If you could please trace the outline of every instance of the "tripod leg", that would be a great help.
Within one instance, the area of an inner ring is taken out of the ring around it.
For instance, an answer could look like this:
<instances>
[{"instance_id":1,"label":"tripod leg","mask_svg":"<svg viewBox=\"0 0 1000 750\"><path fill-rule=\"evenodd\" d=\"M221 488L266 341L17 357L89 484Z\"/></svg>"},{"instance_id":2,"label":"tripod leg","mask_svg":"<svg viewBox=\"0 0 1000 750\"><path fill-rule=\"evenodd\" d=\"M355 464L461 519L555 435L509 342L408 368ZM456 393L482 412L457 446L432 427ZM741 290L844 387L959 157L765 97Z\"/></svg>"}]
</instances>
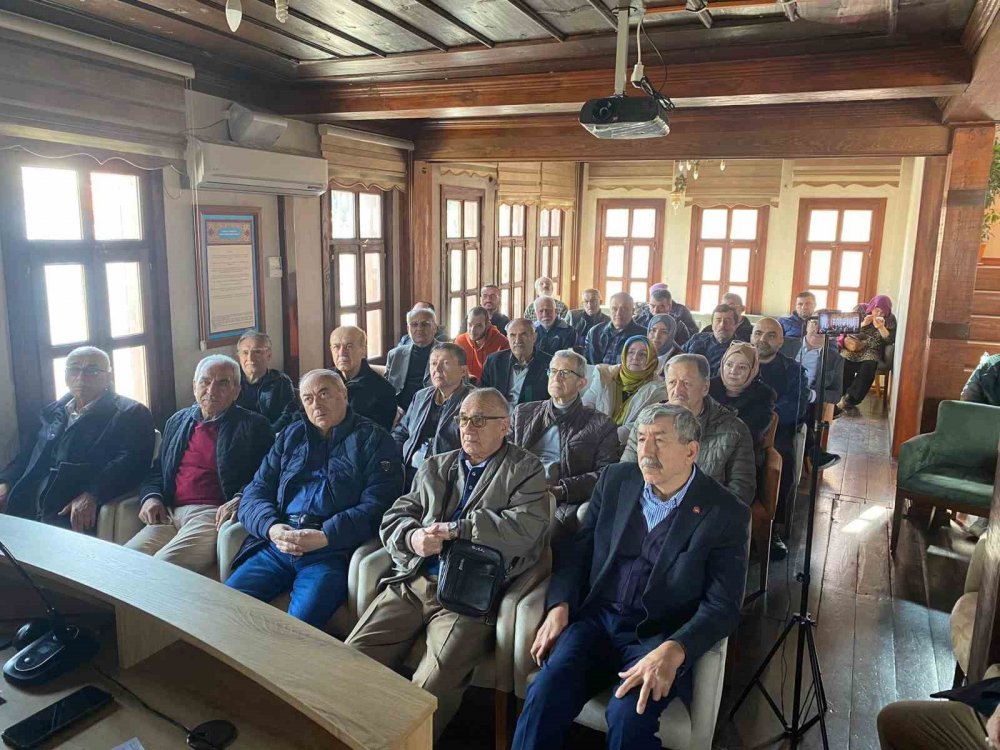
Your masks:
<instances>
[{"instance_id":1,"label":"tripod leg","mask_svg":"<svg viewBox=\"0 0 1000 750\"><path fill-rule=\"evenodd\" d=\"M760 665L748 683L730 711L730 719L732 719L750 693L755 684L760 684L761 690L764 691L763 685L759 683L760 678L766 670L772 659L777 653L781 647L784 641L796 623L796 618L792 617L789 621Z\"/></svg>"},{"instance_id":2,"label":"tripod leg","mask_svg":"<svg viewBox=\"0 0 1000 750\"><path fill-rule=\"evenodd\" d=\"M806 636L809 653L813 682L816 695L817 713L824 750L829 750L828 737L825 717L828 707L818 656L813 633L814 623L810 621L809 626L806 630Z\"/></svg>"}]
</instances>

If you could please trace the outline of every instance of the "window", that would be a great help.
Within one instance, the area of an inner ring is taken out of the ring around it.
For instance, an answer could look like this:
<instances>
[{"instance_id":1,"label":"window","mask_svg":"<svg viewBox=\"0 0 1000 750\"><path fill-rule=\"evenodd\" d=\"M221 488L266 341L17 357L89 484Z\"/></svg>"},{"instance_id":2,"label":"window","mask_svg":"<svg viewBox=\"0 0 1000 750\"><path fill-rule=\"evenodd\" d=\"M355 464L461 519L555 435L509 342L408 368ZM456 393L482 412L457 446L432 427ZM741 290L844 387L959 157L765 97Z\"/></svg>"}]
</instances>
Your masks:
<instances>
[{"instance_id":1,"label":"window","mask_svg":"<svg viewBox=\"0 0 1000 750\"><path fill-rule=\"evenodd\" d=\"M383 357L391 345L391 332L386 325L388 286L385 272L387 264L385 233L384 197L382 191L369 191L332 189L329 193L330 216L329 287L326 294L332 305L326 323L328 335L334 328L344 325L354 325L366 331L368 342L367 356L371 361Z\"/></svg>"},{"instance_id":2,"label":"window","mask_svg":"<svg viewBox=\"0 0 1000 750\"><path fill-rule=\"evenodd\" d=\"M524 294L525 290L525 278L524 267L526 254L525 229L526 206L522 204L511 204L501 203L498 207L497 236L497 279L500 290L500 308L502 313L512 318L521 316L525 308Z\"/></svg>"},{"instance_id":3,"label":"window","mask_svg":"<svg viewBox=\"0 0 1000 750\"><path fill-rule=\"evenodd\" d=\"M816 295L817 307L850 310L876 293L876 289L885 204L885 199L871 200L859 199L825 200L803 199L800 203L793 295L807 288Z\"/></svg>"},{"instance_id":4,"label":"window","mask_svg":"<svg viewBox=\"0 0 1000 750\"><path fill-rule=\"evenodd\" d=\"M554 293L555 297L560 297L560 273L562 257L563 210L556 208L550 209L544 208L539 211L539 240L538 244L539 276L547 276L553 280Z\"/></svg>"},{"instance_id":5,"label":"window","mask_svg":"<svg viewBox=\"0 0 1000 750\"><path fill-rule=\"evenodd\" d=\"M749 313L760 310L768 212L767 208L731 207L702 208L695 205L692 220L692 247L687 294L687 298L697 311L708 312L718 305L725 294L732 293L740 295Z\"/></svg>"},{"instance_id":6,"label":"window","mask_svg":"<svg viewBox=\"0 0 1000 750\"><path fill-rule=\"evenodd\" d=\"M617 200L607 199L598 201L598 221L596 246L598 250L598 277L603 296L606 301L615 293L626 291L637 301L646 300L649 287L661 272L660 249L662 245L664 200Z\"/></svg>"},{"instance_id":7,"label":"window","mask_svg":"<svg viewBox=\"0 0 1000 750\"><path fill-rule=\"evenodd\" d=\"M442 188L443 264L444 295L448 335L453 339L463 330L467 311L478 304L480 282L482 209L484 197L482 191Z\"/></svg>"},{"instance_id":8,"label":"window","mask_svg":"<svg viewBox=\"0 0 1000 750\"><path fill-rule=\"evenodd\" d=\"M111 354L115 391L149 406L160 423L174 410L173 378L170 365L170 335L163 242L162 195L158 176L113 162L103 168L88 160L46 160L9 155L0 162L0 242L4 247L12 344L21 426L35 425L41 404L66 395L65 362L70 350L85 345L97 347Z\"/></svg>"}]
</instances>

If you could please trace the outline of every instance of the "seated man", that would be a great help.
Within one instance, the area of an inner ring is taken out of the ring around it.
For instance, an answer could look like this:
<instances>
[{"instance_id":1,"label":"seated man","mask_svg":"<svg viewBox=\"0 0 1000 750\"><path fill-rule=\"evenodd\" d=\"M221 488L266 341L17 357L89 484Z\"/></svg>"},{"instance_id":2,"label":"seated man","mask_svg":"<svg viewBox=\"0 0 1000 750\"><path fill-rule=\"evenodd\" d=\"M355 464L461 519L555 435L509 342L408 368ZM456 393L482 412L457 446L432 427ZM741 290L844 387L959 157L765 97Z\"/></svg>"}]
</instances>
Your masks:
<instances>
[{"instance_id":1,"label":"seated man","mask_svg":"<svg viewBox=\"0 0 1000 750\"><path fill-rule=\"evenodd\" d=\"M463 400L474 388L466 382L467 371L465 351L455 343L441 343L434 346L430 360L432 386L419 391L400 422L392 431L392 437L401 452L404 470L404 481L403 492L408 492L416 472L427 457L455 450L460 447L458 424L455 420Z\"/></svg>"},{"instance_id":2,"label":"seated man","mask_svg":"<svg viewBox=\"0 0 1000 750\"><path fill-rule=\"evenodd\" d=\"M456 338L455 343L464 351L468 368L468 374L477 384L482 377L484 365L489 355L509 349L510 345L505 335L490 323L488 310L477 305L468 311L466 319L466 331Z\"/></svg>"},{"instance_id":3,"label":"seated man","mask_svg":"<svg viewBox=\"0 0 1000 750\"><path fill-rule=\"evenodd\" d=\"M555 296L555 286L553 280L545 275L537 279L534 283L534 289L536 297L546 296L555 299L556 305L557 315L568 323L571 322L570 312L566 305ZM537 317L534 305L534 301L531 301L526 308L523 317L533 323L537 321Z\"/></svg>"},{"instance_id":4,"label":"seated man","mask_svg":"<svg viewBox=\"0 0 1000 750\"><path fill-rule=\"evenodd\" d=\"M677 324L677 329L674 336L676 343L680 346L686 343L696 330L688 329L687 324L680 320L678 316L673 315L674 307L671 294L664 284L654 284L649 293L649 303L643 306L642 311L635 314L635 322L647 329L653 316L668 314L672 316Z\"/></svg>"},{"instance_id":5,"label":"seated man","mask_svg":"<svg viewBox=\"0 0 1000 750\"><path fill-rule=\"evenodd\" d=\"M395 388L384 378L371 369L367 360L367 334L361 329L354 326L341 326L333 331L330 336L330 347L334 365L346 381L349 403L354 412L375 422L387 430L391 429L395 420L397 406Z\"/></svg>"},{"instance_id":6,"label":"seated man","mask_svg":"<svg viewBox=\"0 0 1000 750\"><path fill-rule=\"evenodd\" d=\"M586 363L583 357L570 349L554 353L548 372L548 392L551 399L523 404L514 408L512 432L514 443L530 451L542 461L547 481L557 503L557 518L572 527L578 506L588 499L602 469L618 461L620 451L615 422L609 417L582 403L580 395L587 386Z\"/></svg>"},{"instance_id":7,"label":"seated man","mask_svg":"<svg viewBox=\"0 0 1000 750\"><path fill-rule=\"evenodd\" d=\"M989 355L985 353L962 390L960 397L963 401L982 403L994 406L1000 406L1000 354Z\"/></svg>"},{"instance_id":8,"label":"seated man","mask_svg":"<svg viewBox=\"0 0 1000 750\"><path fill-rule=\"evenodd\" d=\"M990 712L989 703L995 703L1000 681L996 676L988 676L984 680L967 686L970 691L977 691L980 705L975 709L966 703L952 700L902 700L886 705L879 713L877 719L878 736L881 750L985 750L1000 748L1000 704ZM986 675L997 675L997 665L993 665L987 670Z\"/></svg>"},{"instance_id":9,"label":"seated man","mask_svg":"<svg viewBox=\"0 0 1000 750\"><path fill-rule=\"evenodd\" d=\"M195 404L174 414L166 423L158 457L140 489L141 506L138 517L147 525L127 543L128 547L200 573L208 571L216 562L217 532L222 523L236 513L244 487L250 482L274 440L274 431L265 417L235 405L240 387L240 367L234 360L223 355L209 355L198 362L193 381Z\"/></svg>"},{"instance_id":10,"label":"seated man","mask_svg":"<svg viewBox=\"0 0 1000 750\"><path fill-rule=\"evenodd\" d=\"M708 360L712 377L717 377L722 356L735 338L736 320L736 313L730 306L722 304L716 307L713 312L711 332L700 332L694 335L682 348L685 353L700 354Z\"/></svg>"},{"instance_id":11,"label":"seated man","mask_svg":"<svg viewBox=\"0 0 1000 750\"><path fill-rule=\"evenodd\" d=\"M774 447L782 457L782 468L776 517L776 529L772 536L772 548L771 559L780 561L787 553L787 548L781 538L791 514L796 492L795 487L801 466L796 463L803 458L796 453L794 441L800 426L806 421L809 405L814 396L808 385L806 375L801 365L780 352L784 339L781 325L774 318L761 318L754 326L751 342L758 350L760 366L760 379L776 393L774 409L778 415L778 424L774 442Z\"/></svg>"},{"instance_id":12,"label":"seated man","mask_svg":"<svg viewBox=\"0 0 1000 750\"><path fill-rule=\"evenodd\" d=\"M806 324L805 333L794 356L795 361L800 364L805 372L810 395L811 404L815 404L817 398L822 398L823 403L837 404L843 392L842 383L844 360L839 356L834 337L829 339L818 333L819 324L817 318L809 318ZM817 470L823 470L831 467L840 461L841 456L821 450ZM805 456L810 457L815 435L812 419L806 418L806 430ZM824 384L818 385L824 342L827 347L827 363ZM794 344L796 339L787 339Z\"/></svg>"},{"instance_id":13,"label":"seated man","mask_svg":"<svg viewBox=\"0 0 1000 750\"><path fill-rule=\"evenodd\" d=\"M531 648L531 656L541 669L528 691L513 741L513 750L552 750L562 747L567 731L587 701L609 687L615 688L606 710L608 747L625 750L659 750L659 717L670 701L678 697L691 707L694 665L718 641L729 636L739 623L747 567L750 509L697 467L701 427L690 411L675 405L656 405L645 410L638 425L640 462L608 466L597 483L582 527L556 561L546 598L547 612Z\"/></svg>"},{"instance_id":14,"label":"seated man","mask_svg":"<svg viewBox=\"0 0 1000 750\"><path fill-rule=\"evenodd\" d=\"M557 351L574 347L577 342L576 331L564 320L557 317L554 298L549 297L539 297L534 302L537 319L535 329L537 336L535 345L538 350L551 355Z\"/></svg>"},{"instance_id":15,"label":"seated man","mask_svg":"<svg viewBox=\"0 0 1000 750\"><path fill-rule=\"evenodd\" d=\"M620 364L622 351L626 341L634 336L646 336L646 329L639 325L633 320L634 304L632 297L628 293L620 292L611 297L610 302L611 313L610 320L591 329L587 336L585 344L585 356L590 364Z\"/></svg>"},{"instance_id":16,"label":"seated man","mask_svg":"<svg viewBox=\"0 0 1000 750\"><path fill-rule=\"evenodd\" d=\"M100 505L137 487L149 469L154 446L154 428L151 412L143 405L113 391L110 357L99 348L85 346L71 350L65 361L65 381L69 393L40 410L41 426L33 443L28 444L0 474L0 512L87 532L94 531Z\"/></svg>"},{"instance_id":17,"label":"seated man","mask_svg":"<svg viewBox=\"0 0 1000 750\"><path fill-rule=\"evenodd\" d=\"M463 615L444 609L437 599L437 578L441 565L439 557L445 543L455 539L470 540L498 550L507 566L505 584L531 568L541 556L549 522L549 500L542 465L532 454L504 440L510 427L509 408L502 394L493 389L476 389L466 397L459 412L462 449L429 457L418 471L411 491L397 500L384 516L379 534L394 563L393 573L381 582L382 591L363 615L346 642L380 663L395 668L402 664L417 638L424 638L427 647L413 677L414 683L435 695L439 704L433 720L436 738L456 712L476 666L495 644L495 621Z\"/></svg>"},{"instance_id":18,"label":"seated man","mask_svg":"<svg viewBox=\"0 0 1000 750\"><path fill-rule=\"evenodd\" d=\"M697 417L701 429L700 448L697 462L700 470L724 486L748 505L752 503L756 489L756 469L752 437L746 425L733 410L723 406L709 395L710 378L707 360L701 355L680 354L670 360L664 374L668 403L684 407ZM635 463L638 459L638 431L634 425L620 461Z\"/></svg>"},{"instance_id":19,"label":"seated man","mask_svg":"<svg viewBox=\"0 0 1000 750\"><path fill-rule=\"evenodd\" d=\"M814 293L810 291L802 291L796 295L795 304L795 310L787 316L779 317L778 322L782 329L784 337L803 338L805 321L814 315L817 307L817 301Z\"/></svg>"},{"instance_id":20,"label":"seated man","mask_svg":"<svg viewBox=\"0 0 1000 750\"><path fill-rule=\"evenodd\" d=\"M551 360L551 355L536 350L535 345L537 334L531 322L523 318L516 318L508 325L507 334L511 350L494 353L488 357L484 366L483 376L479 385L483 387L495 388L503 394L511 404L517 404L542 400L546 397L547 370Z\"/></svg>"},{"instance_id":21,"label":"seated man","mask_svg":"<svg viewBox=\"0 0 1000 750\"><path fill-rule=\"evenodd\" d=\"M734 311L737 322L734 334L734 338L740 341L749 342L752 334L753 325L748 318L744 315L745 307L741 296L734 293L726 293L722 299L722 304L728 305ZM712 325L707 325L700 330L706 333L712 331Z\"/></svg>"},{"instance_id":22,"label":"seated man","mask_svg":"<svg viewBox=\"0 0 1000 750\"><path fill-rule=\"evenodd\" d=\"M610 317L601 310L602 298L599 290L591 288L583 291L583 309L571 310L571 325L577 333L577 342L576 347L580 352L585 344L588 332L596 326L610 321Z\"/></svg>"},{"instance_id":23,"label":"seated man","mask_svg":"<svg viewBox=\"0 0 1000 750\"><path fill-rule=\"evenodd\" d=\"M290 590L289 614L322 630L348 596L348 566L355 549L376 536L383 513L401 493L402 473L397 450L389 435L348 407L346 386L337 371L312 370L300 380L300 395L306 419L297 421L280 434L250 484L245 488L237 517L250 533L235 560L226 585L266 602Z\"/></svg>"},{"instance_id":24,"label":"seated man","mask_svg":"<svg viewBox=\"0 0 1000 750\"><path fill-rule=\"evenodd\" d=\"M480 306L486 309L489 315L490 322L500 333L504 332L511 319L500 311L500 288L492 283L484 286L480 289Z\"/></svg>"},{"instance_id":25,"label":"seated man","mask_svg":"<svg viewBox=\"0 0 1000 750\"><path fill-rule=\"evenodd\" d=\"M668 293L666 297L659 297L659 299L664 299L670 304L666 312L676 319L678 322L683 323L687 333L692 335L698 331L697 325L688 307L673 299L672 295L669 291L667 284L662 282L651 285L649 291L651 299L653 294L664 290ZM650 305L646 303L637 303L635 314L637 318L644 315L649 311Z\"/></svg>"},{"instance_id":26,"label":"seated man","mask_svg":"<svg viewBox=\"0 0 1000 750\"><path fill-rule=\"evenodd\" d=\"M431 378L428 366L431 356L431 350L437 342L434 338L434 332L437 328L437 320L433 310L427 310L414 308L406 314L406 328L410 333L410 343L393 347L385 357L385 378L396 391L396 403L404 412L408 409L415 393L431 384Z\"/></svg>"},{"instance_id":27,"label":"seated man","mask_svg":"<svg viewBox=\"0 0 1000 750\"><path fill-rule=\"evenodd\" d=\"M241 335L236 346L241 369L241 387L236 403L243 408L258 413L268 419L274 432L278 432L291 422L296 411L294 387L290 378L279 370L269 369L272 353L270 336L254 330L248 330Z\"/></svg>"},{"instance_id":28,"label":"seated man","mask_svg":"<svg viewBox=\"0 0 1000 750\"><path fill-rule=\"evenodd\" d=\"M434 339L439 342L451 341L447 334L446 328L442 325L438 324L434 335ZM436 314L435 307L431 302L423 301L417 301L413 306L412 310L428 310ZM402 334L397 346L401 346L412 342L411 334L409 332Z\"/></svg>"}]
</instances>

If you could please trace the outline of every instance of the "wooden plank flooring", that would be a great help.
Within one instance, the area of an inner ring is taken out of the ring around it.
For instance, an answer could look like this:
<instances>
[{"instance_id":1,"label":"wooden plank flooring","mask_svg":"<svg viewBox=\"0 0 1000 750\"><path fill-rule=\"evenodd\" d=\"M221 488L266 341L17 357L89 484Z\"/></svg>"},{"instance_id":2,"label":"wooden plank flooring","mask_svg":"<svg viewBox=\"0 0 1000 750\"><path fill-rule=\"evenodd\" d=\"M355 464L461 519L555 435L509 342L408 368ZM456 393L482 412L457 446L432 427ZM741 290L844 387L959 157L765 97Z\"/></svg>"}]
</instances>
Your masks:
<instances>
[{"instance_id":1,"label":"wooden plank flooring","mask_svg":"<svg viewBox=\"0 0 1000 750\"><path fill-rule=\"evenodd\" d=\"M927 529L905 520L895 560L888 555L889 526L894 498L895 466L889 452L888 424L880 401L872 396L863 403L861 416L842 416L832 427L828 448L844 459L821 477L811 564L810 611L817 621L816 640L830 711L826 717L831 748L838 750L878 750L875 721L879 708L893 700L922 698L950 686L954 670L947 616L962 590L973 543L952 528ZM731 721L728 717L732 705L798 605L801 587L794 576L803 569L807 485L804 480L793 516L787 561L772 564L767 594L748 606L738 632L730 640L730 664L714 746L719 750L781 749L791 746L765 700L756 689ZM450 749L492 748L493 702L490 691L470 689L461 710L438 746ZM791 717L796 641L793 637L765 675L764 683ZM567 739L565 748L592 750L605 747L602 735L577 725ZM822 748L818 727L812 728L799 747ZM748 588L756 588L757 565L752 563Z\"/></svg>"}]
</instances>

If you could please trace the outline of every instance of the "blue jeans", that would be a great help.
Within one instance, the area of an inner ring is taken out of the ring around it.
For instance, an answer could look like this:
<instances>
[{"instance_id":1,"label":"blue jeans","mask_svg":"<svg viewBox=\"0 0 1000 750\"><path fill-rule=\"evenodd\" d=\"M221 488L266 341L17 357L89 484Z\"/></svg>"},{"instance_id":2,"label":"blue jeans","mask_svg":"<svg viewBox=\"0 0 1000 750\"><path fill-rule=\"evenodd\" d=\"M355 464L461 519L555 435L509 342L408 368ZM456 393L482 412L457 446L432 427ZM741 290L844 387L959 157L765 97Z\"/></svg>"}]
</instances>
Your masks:
<instances>
[{"instance_id":1,"label":"blue jeans","mask_svg":"<svg viewBox=\"0 0 1000 750\"><path fill-rule=\"evenodd\" d=\"M606 610L587 614L569 625L558 639L547 660L528 690L524 708L518 721L513 741L513 750L556 750L562 746L566 734L587 701L610 686L617 686L621 681L617 673L628 669L646 655L647 649L635 639L635 622ZM660 715L677 692L678 684L685 676L679 674L668 696L658 701L649 699L642 715L635 713L640 689L635 687L621 700L611 695L605 714L608 726L607 747L611 750L660 750L661 744L657 737Z\"/></svg>"},{"instance_id":2,"label":"blue jeans","mask_svg":"<svg viewBox=\"0 0 1000 750\"><path fill-rule=\"evenodd\" d=\"M320 549L298 557L279 551L271 541L266 546L254 554L235 570L225 583L229 586L262 601L270 601L286 591L290 591L289 614L320 629L324 629L328 621L348 597L348 558L342 554Z\"/></svg>"}]
</instances>

